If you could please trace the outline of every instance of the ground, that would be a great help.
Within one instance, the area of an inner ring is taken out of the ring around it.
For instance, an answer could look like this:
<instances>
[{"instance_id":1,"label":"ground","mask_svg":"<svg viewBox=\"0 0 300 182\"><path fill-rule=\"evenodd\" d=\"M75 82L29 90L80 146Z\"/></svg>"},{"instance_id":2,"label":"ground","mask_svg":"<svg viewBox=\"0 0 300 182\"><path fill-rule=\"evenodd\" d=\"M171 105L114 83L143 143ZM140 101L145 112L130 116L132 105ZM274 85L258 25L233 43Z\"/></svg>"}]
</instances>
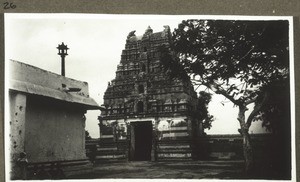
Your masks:
<instances>
[{"instance_id":1,"label":"ground","mask_svg":"<svg viewBox=\"0 0 300 182\"><path fill-rule=\"evenodd\" d=\"M156 162L140 161L138 162L107 163L99 164L94 165L93 171L87 174L70 176L69 179L97 179L120 178L132 178L155 179L204 179L208 178L209 179L215 178L220 179L240 179L244 178L243 165L243 161L172 161Z\"/></svg>"}]
</instances>

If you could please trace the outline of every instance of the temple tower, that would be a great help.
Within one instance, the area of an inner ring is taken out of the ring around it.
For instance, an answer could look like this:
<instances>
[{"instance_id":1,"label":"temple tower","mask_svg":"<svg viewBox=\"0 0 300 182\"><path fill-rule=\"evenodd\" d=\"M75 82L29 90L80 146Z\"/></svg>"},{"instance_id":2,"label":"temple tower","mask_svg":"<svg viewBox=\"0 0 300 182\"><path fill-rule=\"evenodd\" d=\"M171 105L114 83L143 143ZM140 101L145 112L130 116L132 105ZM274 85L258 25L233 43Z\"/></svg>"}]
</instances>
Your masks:
<instances>
[{"instance_id":1,"label":"temple tower","mask_svg":"<svg viewBox=\"0 0 300 182\"><path fill-rule=\"evenodd\" d=\"M154 160L155 156L160 155L156 153L157 149L157 142L167 139L191 139L197 133L202 133L202 124L193 118L191 114L196 108L197 100L197 95L190 81L183 81L179 79L170 80L166 72L163 70L160 58L160 53L157 48L162 45L170 49L171 45L171 34L169 26L164 26L164 31L153 33L150 25L142 36L136 36L134 31L130 32L126 40L125 49L122 51L121 60L117 68L116 77L108 83L107 89L104 95L104 109L99 117L100 135L100 139L106 139L110 138L115 141L122 140L127 140L129 143L128 150L128 156L129 160Z\"/></svg>"}]
</instances>

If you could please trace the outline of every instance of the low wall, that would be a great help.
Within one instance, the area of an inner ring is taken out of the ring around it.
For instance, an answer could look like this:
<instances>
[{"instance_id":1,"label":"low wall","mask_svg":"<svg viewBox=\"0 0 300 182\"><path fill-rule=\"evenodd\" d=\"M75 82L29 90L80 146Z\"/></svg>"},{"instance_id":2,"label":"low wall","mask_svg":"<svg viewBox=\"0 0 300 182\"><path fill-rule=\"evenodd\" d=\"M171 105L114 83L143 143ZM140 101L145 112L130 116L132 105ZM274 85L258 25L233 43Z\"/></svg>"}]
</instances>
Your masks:
<instances>
[{"instance_id":1,"label":"low wall","mask_svg":"<svg viewBox=\"0 0 300 182\"><path fill-rule=\"evenodd\" d=\"M128 145L129 145L127 140L120 140L116 141L112 138L103 138L105 139L87 140L86 143L86 154L89 159L94 163L116 162L123 161L127 161L128 157L127 158L128 152Z\"/></svg>"},{"instance_id":2,"label":"low wall","mask_svg":"<svg viewBox=\"0 0 300 182\"><path fill-rule=\"evenodd\" d=\"M222 160L243 160L243 140L241 135L208 135L196 141L197 153L197 158L205 160L215 160L213 159ZM263 158L270 152L270 149L273 144L271 135L267 134L256 134L249 136L251 137L251 141L253 148L254 154L256 158Z\"/></svg>"},{"instance_id":3,"label":"low wall","mask_svg":"<svg viewBox=\"0 0 300 182\"><path fill-rule=\"evenodd\" d=\"M182 127L178 127L165 130L158 134L160 136L165 136L161 138L159 136L156 149L157 161L172 160L243 160L242 137L239 135L208 135L198 139L199 140L191 140L189 137L176 134L181 133L186 128ZM120 140L116 141L112 138L103 138L100 140L89 140L86 142L87 156L89 156L91 160L98 162L126 161L128 152L128 140ZM251 139L254 151L255 159L267 159L269 154L272 153L273 144L271 136L266 134L251 135Z\"/></svg>"}]
</instances>

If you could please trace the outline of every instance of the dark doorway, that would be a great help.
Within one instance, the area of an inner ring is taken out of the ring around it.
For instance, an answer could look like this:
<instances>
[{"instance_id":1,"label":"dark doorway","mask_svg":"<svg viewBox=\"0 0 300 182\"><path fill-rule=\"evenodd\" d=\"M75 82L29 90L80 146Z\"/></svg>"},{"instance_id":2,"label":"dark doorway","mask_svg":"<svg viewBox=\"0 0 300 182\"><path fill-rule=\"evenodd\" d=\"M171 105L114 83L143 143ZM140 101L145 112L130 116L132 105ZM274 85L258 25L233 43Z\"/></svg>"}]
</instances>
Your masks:
<instances>
[{"instance_id":1,"label":"dark doorway","mask_svg":"<svg viewBox=\"0 0 300 182\"><path fill-rule=\"evenodd\" d=\"M138 88L138 92L140 93L144 93L144 86L143 85L139 85Z\"/></svg>"},{"instance_id":2,"label":"dark doorway","mask_svg":"<svg viewBox=\"0 0 300 182\"><path fill-rule=\"evenodd\" d=\"M145 64L142 64L142 72L145 72L146 71L146 67Z\"/></svg>"},{"instance_id":3,"label":"dark doorway","mask_svg":"<svg viewBox=\"0 0 300 182\"><path fill-rule=\"evenodd\" d=\"M130 154L131 152L131 160L136 161L147 161L151 160L152 139L152 122L150 121L144 121L142 122L135 122L131 123L131 149Z\"/></svg>"},{"instance_id":4,"label":"dark doorway","mask_svg":"<svg viewBox=\"0 0 300 182\"><path fill-rule=\"evenodd\" d=\"M141 101L140 100L137 104L137 113L140 113L144 112L144 103Z\"/></svg>"}]
</instances>

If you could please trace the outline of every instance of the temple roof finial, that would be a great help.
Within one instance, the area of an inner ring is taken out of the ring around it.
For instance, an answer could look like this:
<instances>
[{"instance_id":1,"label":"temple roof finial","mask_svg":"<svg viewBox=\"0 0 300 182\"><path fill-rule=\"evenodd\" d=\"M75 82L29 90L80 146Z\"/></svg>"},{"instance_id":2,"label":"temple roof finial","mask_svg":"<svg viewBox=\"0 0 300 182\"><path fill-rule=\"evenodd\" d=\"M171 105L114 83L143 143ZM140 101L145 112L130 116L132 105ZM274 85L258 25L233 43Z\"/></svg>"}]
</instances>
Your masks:
<instances>
[{"instance_id":1,"label":"temple roof finial","mask_svg":"<svg viewBox=\"0 0 300 182\"><path fill-rule=\"evenodd\" d=\"M153 32L153 30L149 25L145 32L145 35L152 34Z\"/></svg>"}]
</instances>

